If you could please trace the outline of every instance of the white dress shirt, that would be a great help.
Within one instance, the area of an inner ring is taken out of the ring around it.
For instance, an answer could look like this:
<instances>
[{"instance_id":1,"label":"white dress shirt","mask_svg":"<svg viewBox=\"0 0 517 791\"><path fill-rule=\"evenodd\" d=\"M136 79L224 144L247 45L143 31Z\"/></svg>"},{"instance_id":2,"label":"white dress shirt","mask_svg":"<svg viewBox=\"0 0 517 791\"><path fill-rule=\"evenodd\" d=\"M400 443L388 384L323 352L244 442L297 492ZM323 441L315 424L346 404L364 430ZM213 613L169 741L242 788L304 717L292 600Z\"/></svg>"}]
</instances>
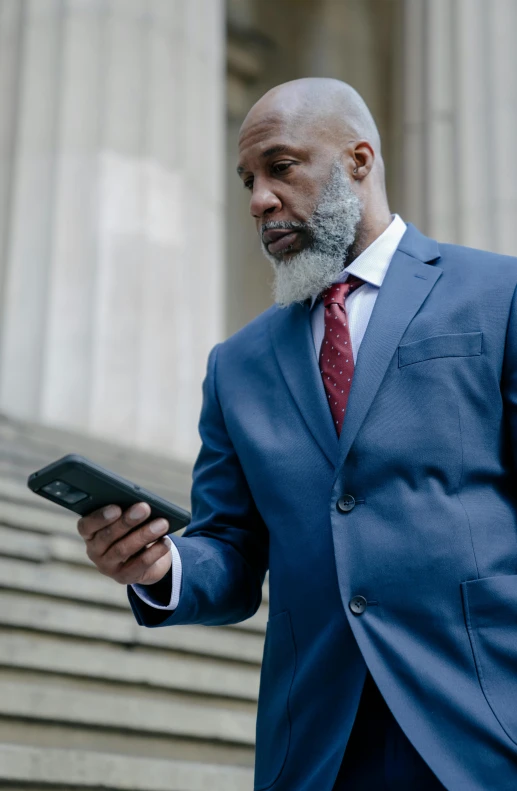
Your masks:
<instances>
[{"instance_id":1,"label":"white dress shirt","mask_svg":"<svg viewBox=\"0 0 517 791\"><path fill-rule=\"evenodd\" d=\"M353 291L346 299L346 308L348 317L354 363L368 324L377 296L392 258L406 230L406 225L396 213L389 227L347 267L335 279L335 283L346 281L350 273L365 281L365 284ZM138 596L148 604L158 609L173 610L178 606L181 584L182 568L180 555L174 543L166 536L171 546L172 564L172 585L171 598L168 605L160 605L148 595L147 586L137 585L132 586ZM319 354L324 335L324 306L322 301L313 296L310 308L311 312L311 324L316 356L319 360Z\"/></svg>"}]
</instances>

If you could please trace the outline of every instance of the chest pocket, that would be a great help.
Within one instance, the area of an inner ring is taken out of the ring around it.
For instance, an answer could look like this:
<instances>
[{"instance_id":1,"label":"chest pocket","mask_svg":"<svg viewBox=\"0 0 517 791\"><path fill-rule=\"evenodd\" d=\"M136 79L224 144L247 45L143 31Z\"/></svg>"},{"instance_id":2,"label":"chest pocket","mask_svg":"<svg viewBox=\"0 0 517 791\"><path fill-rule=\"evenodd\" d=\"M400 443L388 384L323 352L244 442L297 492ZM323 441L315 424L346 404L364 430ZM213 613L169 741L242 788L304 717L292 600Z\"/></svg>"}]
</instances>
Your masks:
<instances>
[{"instance_id":1,"label":"chest pocket","mask_svg":"<svg viewBox=\"0 0 517 791\"><path fill-rule=\"evenodd\" d=\"M482 354L482 331L462 333L430 336L398 347L398 368L429 359L443 357L474 356Z\"/></svg>"}]
</instances>

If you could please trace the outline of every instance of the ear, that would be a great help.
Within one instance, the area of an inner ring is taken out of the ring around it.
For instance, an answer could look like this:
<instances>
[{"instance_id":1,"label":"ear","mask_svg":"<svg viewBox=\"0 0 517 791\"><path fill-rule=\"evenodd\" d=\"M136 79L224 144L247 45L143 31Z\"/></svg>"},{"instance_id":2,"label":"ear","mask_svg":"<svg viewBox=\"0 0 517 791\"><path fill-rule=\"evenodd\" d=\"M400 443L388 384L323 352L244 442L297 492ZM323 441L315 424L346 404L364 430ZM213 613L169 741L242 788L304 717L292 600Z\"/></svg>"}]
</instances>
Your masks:
<instances>
[{"instance_id":1,"label":"ear","mask_svg":"<svg viewBox=\"0 0 517 791\"><path fill-rule=\"evenodd\" d=\"M349 153L351 169L351 177L357 181L361 181L369 174L372 169L375 157L374 151L369 141L356 141L351 145Z\"/></svg>"}]
</instances>

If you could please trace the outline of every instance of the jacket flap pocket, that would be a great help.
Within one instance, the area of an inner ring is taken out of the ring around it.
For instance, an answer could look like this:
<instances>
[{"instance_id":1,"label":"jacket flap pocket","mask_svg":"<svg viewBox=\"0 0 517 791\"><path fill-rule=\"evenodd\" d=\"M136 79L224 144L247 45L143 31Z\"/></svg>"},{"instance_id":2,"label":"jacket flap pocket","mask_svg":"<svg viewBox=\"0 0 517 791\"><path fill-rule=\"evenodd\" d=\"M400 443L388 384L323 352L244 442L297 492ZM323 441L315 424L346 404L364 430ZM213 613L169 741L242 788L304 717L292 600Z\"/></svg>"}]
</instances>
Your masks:
<instances>
[{"instance_id":1,"label":"jacket flap pocket","mask_svg":"<svg viewBox=\"0 0 517 791\"><path fill-rule=\"evenodd\" d=\"M482 331L431 336L398 347L398 367L425 360L439 357L480 355L482 351Z\"/></svg>"}]
</instances>

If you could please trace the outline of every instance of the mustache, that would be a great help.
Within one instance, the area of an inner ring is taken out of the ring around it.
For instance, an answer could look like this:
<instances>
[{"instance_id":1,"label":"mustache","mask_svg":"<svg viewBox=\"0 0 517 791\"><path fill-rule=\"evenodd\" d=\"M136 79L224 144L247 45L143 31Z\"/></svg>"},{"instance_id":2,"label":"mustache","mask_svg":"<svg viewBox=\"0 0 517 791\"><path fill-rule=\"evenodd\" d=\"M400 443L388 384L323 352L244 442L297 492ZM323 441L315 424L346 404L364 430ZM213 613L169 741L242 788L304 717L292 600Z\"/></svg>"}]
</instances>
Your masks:
<instances>
[{"instance_id":1,"label":"mustache","mask_svg":"<svg viewBox=\"0 0 517 791\"><path fill-rule=\"evenodd\" d=\"M309 234L309 224L297 221L270 221L263 224L260 229L260 235L263 242L264 242L263 235L270 230L290 230L303 231Z\"/></svg>"}]
</instances>

